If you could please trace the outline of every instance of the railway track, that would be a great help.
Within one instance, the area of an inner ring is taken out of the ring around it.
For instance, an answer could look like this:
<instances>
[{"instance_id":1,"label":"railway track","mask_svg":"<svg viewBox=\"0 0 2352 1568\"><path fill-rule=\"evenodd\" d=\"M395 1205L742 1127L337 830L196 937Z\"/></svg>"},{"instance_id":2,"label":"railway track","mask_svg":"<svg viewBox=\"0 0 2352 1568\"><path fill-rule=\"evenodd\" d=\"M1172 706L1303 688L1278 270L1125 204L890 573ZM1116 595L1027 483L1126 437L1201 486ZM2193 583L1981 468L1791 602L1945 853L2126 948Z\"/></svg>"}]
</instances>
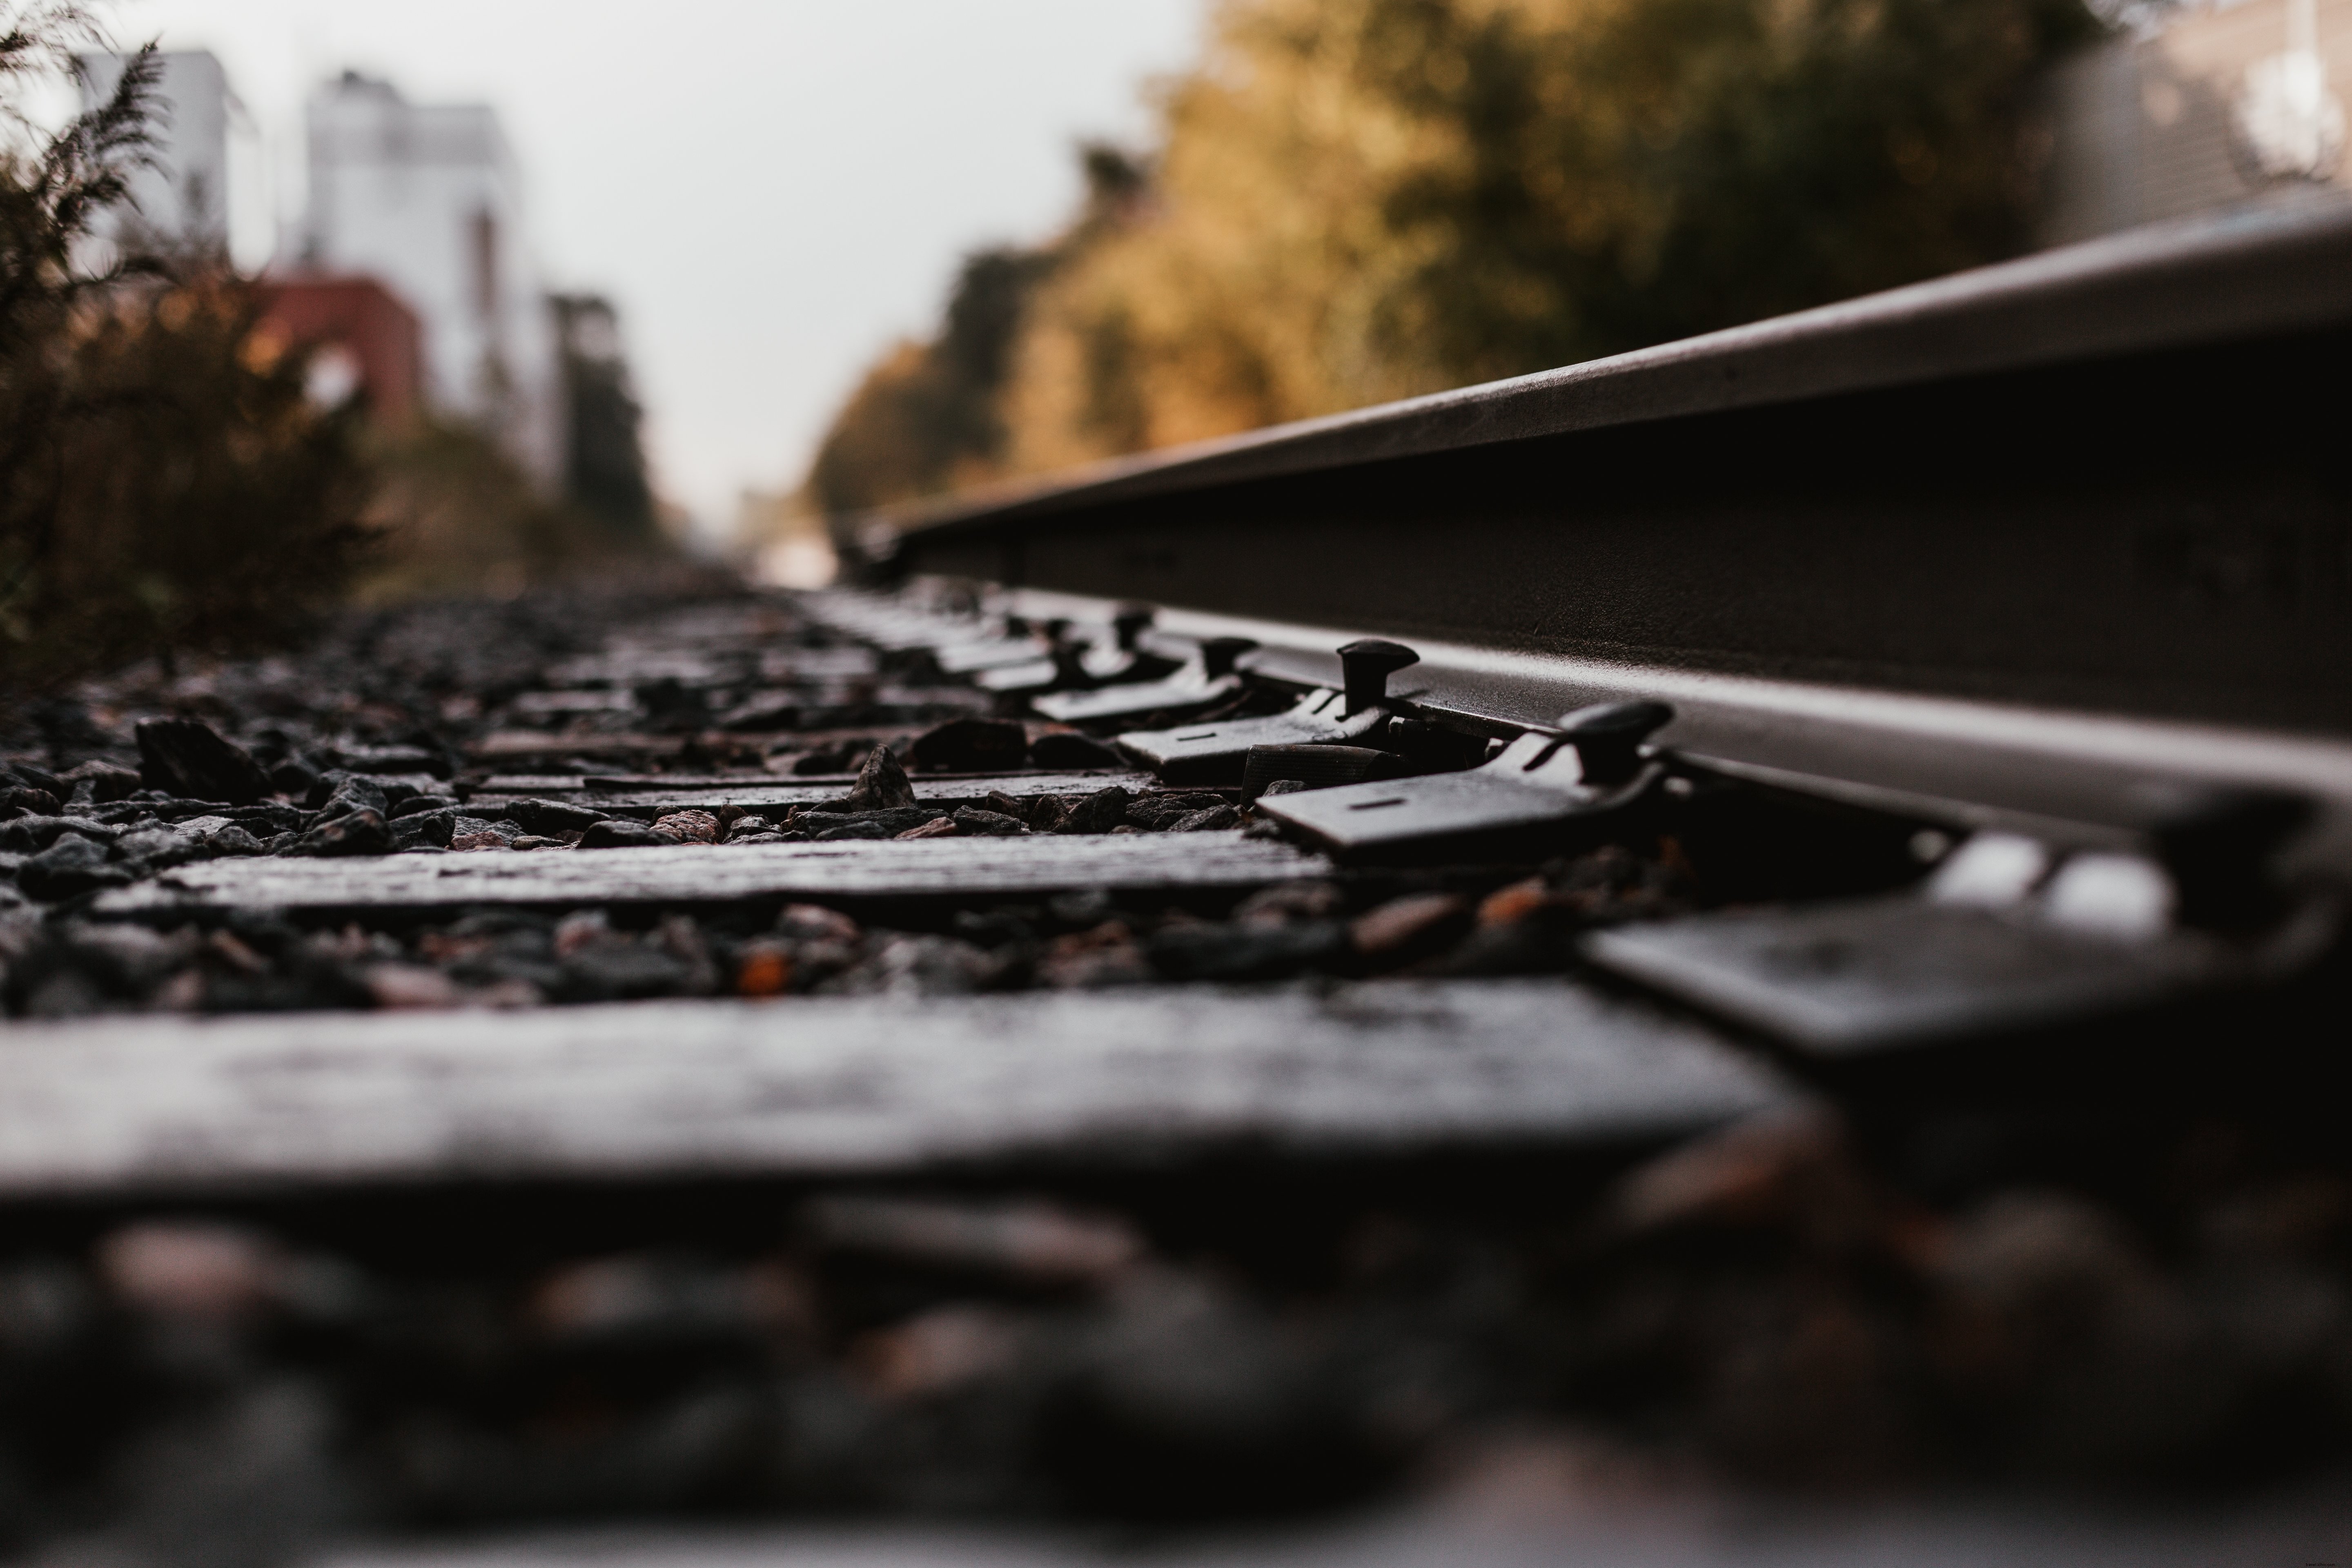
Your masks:
<instances>
[{"instance_id":1,"label":"railway track","mask_svg":"<svg viewBox=\"0 0 2352 1568\"><path fill-rule=\"evenodd\" d=\"M0 1353L21 1399L0 1440L0 1530L165 1562L197 1519L247 1561L290 1561L352 1532L745 1508L1203 1521L1421 1494L1583 1433L1666 1492L2219 1475L2272 1422L2256 1477L2338 1452L2352 1410L2323 1370L2352 1347L2352 1176L2333 1130L2352 836L2352 512L2328 395L2352 337L2352 216L2314 205L2097 245L1648 353L870 523L875 579L853 591L409 612L286 661L172 680L135 673L21 723L1 824L0 1047Z\"/></svg>"}]
</instances>

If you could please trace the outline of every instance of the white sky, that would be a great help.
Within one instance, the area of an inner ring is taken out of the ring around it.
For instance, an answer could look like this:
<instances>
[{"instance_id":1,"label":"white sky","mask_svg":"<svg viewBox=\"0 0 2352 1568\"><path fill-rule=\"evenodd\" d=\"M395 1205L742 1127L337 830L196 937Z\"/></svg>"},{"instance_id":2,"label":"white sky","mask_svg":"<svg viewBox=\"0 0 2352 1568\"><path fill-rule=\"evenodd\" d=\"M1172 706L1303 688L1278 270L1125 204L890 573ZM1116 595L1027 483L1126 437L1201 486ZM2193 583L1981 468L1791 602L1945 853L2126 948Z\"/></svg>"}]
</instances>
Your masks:
<instances>
[{"instance_id":1,"label":"white sky","mask_svg":"<svg viewBox=\"0 0 2352 1568\"><path fill-rule=\"evenodd\" d=\"M1071 210L1079 188L1071 145L1080 136L1145 137L1144 82L1191 59L1203 0L697 0L660 6L601 0L115 0L110 16L120 41L214 50L265 134L285 216L299 203L300 105L314 83L348 67L391 78L413 100L494 103L523 165L534 246L551 285L606 291L621 309L660 486L710 530L731 524L739 489L796 484L827 418L873 353L897 335L929 331L960 255L978 244L1045 235Z\"/></svg>"}]
</instances>

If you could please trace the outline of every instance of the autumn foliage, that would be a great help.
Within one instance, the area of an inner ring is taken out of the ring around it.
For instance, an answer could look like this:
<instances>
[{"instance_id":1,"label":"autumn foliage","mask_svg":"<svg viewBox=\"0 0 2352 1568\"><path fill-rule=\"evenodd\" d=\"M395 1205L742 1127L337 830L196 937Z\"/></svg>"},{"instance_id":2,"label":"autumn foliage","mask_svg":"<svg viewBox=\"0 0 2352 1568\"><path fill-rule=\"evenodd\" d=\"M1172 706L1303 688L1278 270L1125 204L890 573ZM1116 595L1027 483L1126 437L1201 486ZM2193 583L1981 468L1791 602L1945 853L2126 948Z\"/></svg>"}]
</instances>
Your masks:
<instances>
[{"instance_id":1,"label":"autumn foliage","mask_svg":"<svg viewBox=\"0 0 2352 1568\"><path fill-rule=\"evenodd\" d=\"M1096 170L1086 208L1066 235L1038 251L984 422L965 414L950 463L911 455L941 436L883 394L932 375L941 343L897 348L840 416L811 486L819 503L842 511L997 475L1034 472L1589 359L1980 264L2021 247L2036 175L2030 89L2053 57L2097 30L2078 0L1223 0L1199 67L1161 89L1160 142L1125 189Z\"/></svg>"}]
</instances>

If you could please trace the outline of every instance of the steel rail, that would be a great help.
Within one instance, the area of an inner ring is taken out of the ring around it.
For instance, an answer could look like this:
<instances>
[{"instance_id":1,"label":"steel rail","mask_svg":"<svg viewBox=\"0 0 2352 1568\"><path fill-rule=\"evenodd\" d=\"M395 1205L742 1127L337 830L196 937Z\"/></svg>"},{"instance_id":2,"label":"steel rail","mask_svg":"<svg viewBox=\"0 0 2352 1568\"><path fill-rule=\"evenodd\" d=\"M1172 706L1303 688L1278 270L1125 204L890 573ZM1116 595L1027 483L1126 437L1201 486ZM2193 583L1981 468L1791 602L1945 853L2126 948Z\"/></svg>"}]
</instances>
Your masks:
<instances>
[{"instance_id":1,"label":"steel rail","mask_svg":"<svg viewBox=\"0 0 2352 1568\"><path fill-rule=\"evenodd\" d=\"M2352 872L2352 741L1717 674L1664 667L1541 655L1423 639L1413 645L1422 660L1391 682L1392 693L1420 711L1499 733L1547 725L1566 710L1601 701L1655 698L1674 704L1677 716L1656 741L1687 763L1764 784L1970 827L2000 827L2075 846L2121 847L2135 839L2151 810L2150 782L2282 790L2314 799L2321 813L2294 855L2300 866ZM1241 662L1259 679L1297 689L1339 685L1338 645L1361 637L1394 635L1391 627L1307 626L1170 608L1158 616L1161 630L1185 638L1244 636L1261 646ZM1004 595L1008 609L1033 616L1105 622L1121 602L1026 589Z\"/></svg>"},{"instance_id":2,"label":"steel rail","mask_svg":"<svg viewBox=\"0 0 2352 1568\"><path fill-rule=\"evenodd\" d=\"M1663 741L1689 756L1751 776L1978 820L2013 818L2094 837L2138 825L2149 778L2285 787L2315 798L2323 815L2303 854L2352 868L2352 477L2342 456L2343 366L2352 361L2352 203L2315 198L2163 226L1617 358L1121 463L1055 484L877 514L865 532L893 572L1001 584L1031 608L1100 616L1113 599L1154 602L1171 631L1257 637L1256 671L1299 683L1328 680L1336 642L1367 633L1411 642L1423 657L1402 686L1429 706L1495 724L1539 723L1577 703L1620 696L1664 697L1681 715Z\"/></svg>"}]
</instances>

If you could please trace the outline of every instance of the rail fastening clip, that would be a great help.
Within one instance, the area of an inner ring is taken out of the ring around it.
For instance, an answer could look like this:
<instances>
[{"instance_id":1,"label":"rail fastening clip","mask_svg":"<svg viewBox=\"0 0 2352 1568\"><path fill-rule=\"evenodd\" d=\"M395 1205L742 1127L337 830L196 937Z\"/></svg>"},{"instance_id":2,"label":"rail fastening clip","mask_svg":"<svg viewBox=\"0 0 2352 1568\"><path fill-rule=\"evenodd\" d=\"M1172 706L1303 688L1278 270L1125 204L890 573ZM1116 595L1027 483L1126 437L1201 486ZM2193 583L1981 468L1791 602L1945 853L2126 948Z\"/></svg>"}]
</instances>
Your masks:
<instances>
[{"instance_id":1,"label":"rail fastening clip","mask_svg":"<svg viewBox=\"0 0 2352 1568\"><path fill-rule=\"evenodd\" d=\"M1343 669L1343 689L1315 689L1285 712L1153 731L1129 731L1115 738L1119 749L1169 784L1230 785L1242 781L1248 753L1253 746L1315 744L1349 745L1364 742L1390 718L1386 688L1389 675L1419 661L1418 654L1402 645L1381 639L1359 639L1337 649Z\"/></svg>"},{"instance_id":2,"label":"rail fastening clip","mask_svg":"<svg viewBox=\"0 0 2352 1568\"><path fill-rule=\"evenodd\" d=\"M1413 858L1464 853L1565 830L1641 800L1664 773L1664 765L1643 755L1643 742L1674 716L1666 703L1636 701L1601 704L1566 714L1555 731L1529 731L1485 764L1464 771L1265 795L1257 803L1259 812L1339 857L1354 858Z\"/></svg>"}]
</instances>

